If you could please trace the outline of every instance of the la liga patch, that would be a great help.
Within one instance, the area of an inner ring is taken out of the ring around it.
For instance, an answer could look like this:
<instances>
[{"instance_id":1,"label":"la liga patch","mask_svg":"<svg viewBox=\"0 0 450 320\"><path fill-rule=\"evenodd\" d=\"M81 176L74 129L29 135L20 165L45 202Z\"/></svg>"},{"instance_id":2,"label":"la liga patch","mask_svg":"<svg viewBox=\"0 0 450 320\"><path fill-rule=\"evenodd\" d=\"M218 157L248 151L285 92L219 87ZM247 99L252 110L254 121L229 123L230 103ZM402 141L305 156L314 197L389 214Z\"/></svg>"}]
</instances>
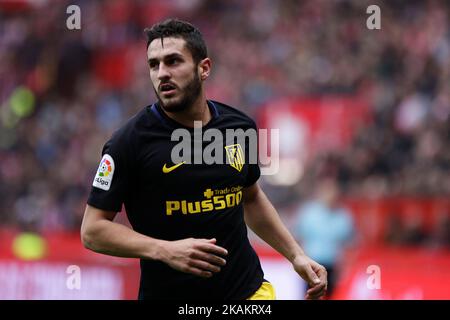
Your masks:
<instances>
[{"instance_id":1,"label":"la liga patch","mask_svg":"<svg viewBox=\"0 0 450 320\"><path fill-rule=\"evenodd\" d=\"M93 186L103 190L108 191L110 188L115 168L114 161L110 155L106 154L105 154L102 159L93 182Z\"/></svg>"}]
</instances>

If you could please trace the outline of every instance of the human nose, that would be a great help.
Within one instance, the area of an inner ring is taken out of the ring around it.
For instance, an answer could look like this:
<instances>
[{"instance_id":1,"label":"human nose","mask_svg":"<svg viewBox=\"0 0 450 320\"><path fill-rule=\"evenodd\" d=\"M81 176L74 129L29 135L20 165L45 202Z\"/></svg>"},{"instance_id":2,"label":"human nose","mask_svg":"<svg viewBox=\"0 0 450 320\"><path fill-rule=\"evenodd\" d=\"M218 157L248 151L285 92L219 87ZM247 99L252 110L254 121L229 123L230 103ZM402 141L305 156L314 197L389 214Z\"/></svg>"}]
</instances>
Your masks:
<instances>
[{"instance_id":1,"label":"human nose","mask_svg":"<svg viewBox=\"0 0 450 320\"><path fill-rule=\"evenodd\" d=\"M162 63L161 63L158 70L158 79L161 80L167 79L171 77L171 75L167 67Z\"/></svg>"}]
</instances>

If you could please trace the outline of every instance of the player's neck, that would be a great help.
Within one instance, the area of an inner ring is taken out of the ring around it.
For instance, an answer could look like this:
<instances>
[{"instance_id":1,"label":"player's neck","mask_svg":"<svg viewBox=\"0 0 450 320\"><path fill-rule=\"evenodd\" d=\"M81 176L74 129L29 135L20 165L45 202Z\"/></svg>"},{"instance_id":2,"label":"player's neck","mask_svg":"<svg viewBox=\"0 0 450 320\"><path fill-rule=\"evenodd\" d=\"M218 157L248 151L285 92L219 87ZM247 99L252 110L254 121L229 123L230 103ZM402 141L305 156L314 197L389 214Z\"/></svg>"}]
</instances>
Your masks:
<instances>
[{"instance_id":1,"label":"player's neck","mask_svg":"<svg viewBox=\"0 0 450 320\"><path fill-rule=\"evenodd\" d=\"M168 116L179 123L187 127L194 127L194 121L201 121L203 126L207 124L211 120L212 116L209 108L207 102L203 89L198 97L191 106L182 112L172 113L174 112L167 112L165 111Z\"/></svg>"}]
</instances>

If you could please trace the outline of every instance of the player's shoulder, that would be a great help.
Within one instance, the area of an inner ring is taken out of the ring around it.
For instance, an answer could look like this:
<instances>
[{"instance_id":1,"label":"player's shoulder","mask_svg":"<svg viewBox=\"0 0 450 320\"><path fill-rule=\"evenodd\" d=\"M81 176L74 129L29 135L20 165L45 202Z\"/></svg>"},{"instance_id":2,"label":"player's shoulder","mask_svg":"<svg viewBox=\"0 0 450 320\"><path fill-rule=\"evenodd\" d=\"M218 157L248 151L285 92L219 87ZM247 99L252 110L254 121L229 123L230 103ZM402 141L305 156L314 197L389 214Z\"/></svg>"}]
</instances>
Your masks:
<instances>
[{"instance_id":1,"label":"player's shoulder","mask_svg":"<svg viewBox=\"0 0 450 320\"><path fill-rule=\"evenodd\" d=\"M113 143L122 145L129 146L134 143L139 133L144 127L152 125L151 121L152 119L147 115L149 106L147 106L128 119L117 129L113 133L108 143Z\"/></svg>"},{"instance_id":2,"label":"player's shoulder","mask_svg":"<svg viewBox=\"0 0 450 320\"><path fill-rule=\"evenodd\" d=\"M236 107L225 104L225 103L213 100L208 100L213 103L213 104L217 110L218 114L223 118L229 121L239 121L244 123L251 127L252 127L256 128L256 124L254 120L249 116L247 114L240 110Z\"/></svg>"}]
</instances>

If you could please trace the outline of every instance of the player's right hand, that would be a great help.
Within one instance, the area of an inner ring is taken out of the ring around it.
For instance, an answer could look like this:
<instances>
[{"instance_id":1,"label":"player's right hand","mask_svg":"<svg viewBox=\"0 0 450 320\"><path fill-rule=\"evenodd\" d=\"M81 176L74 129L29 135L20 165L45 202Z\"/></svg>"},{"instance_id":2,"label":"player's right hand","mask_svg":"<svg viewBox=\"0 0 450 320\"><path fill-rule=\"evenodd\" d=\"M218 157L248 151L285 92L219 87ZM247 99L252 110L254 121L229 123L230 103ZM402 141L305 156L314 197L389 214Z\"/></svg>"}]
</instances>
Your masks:
<instances>
[{"instance_id":1,"label":"player's right hand","mask_svg":"<svg viewBox=\"0 0 450 320\"><path fill-rule=\"evenodd\" d=\"M217 239L201 239L189 238L181 240L165 242L162 251L162 261L174 269L182 272L189 273L202 277L209 278L215 273L220 272L222 267L226 264L226 260L224 258L228 253L226 249L215 244Z\"/></svg>"}]
</instances>

